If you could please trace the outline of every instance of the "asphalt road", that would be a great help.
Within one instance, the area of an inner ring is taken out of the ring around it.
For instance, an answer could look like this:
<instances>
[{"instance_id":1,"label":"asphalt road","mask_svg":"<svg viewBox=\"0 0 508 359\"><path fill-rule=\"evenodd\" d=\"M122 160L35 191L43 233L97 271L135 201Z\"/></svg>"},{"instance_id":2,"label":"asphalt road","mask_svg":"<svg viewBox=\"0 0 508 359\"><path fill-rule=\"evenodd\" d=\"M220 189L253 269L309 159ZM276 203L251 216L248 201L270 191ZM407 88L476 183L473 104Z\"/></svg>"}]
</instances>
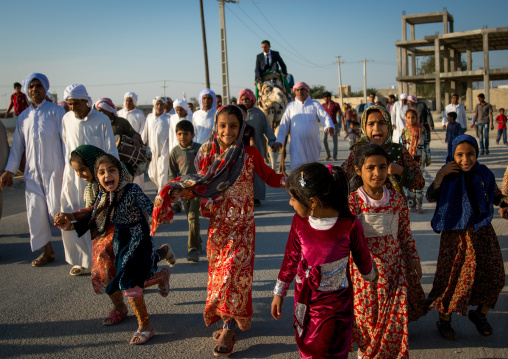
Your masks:
<instances>
[{"instance_id":1,"label":"asphalt road","mask_svg":"<svg viewBox=\"0 0 508 359\"><path fill-rule=\"evenodd\" d=\"M43 268L32 268L30 262L39 254L30 252L28 228L25 209L23 181L17 181L16 185L4 191L4 216L0 223L0 358L116 358L122 357L165 358L211 358L213 345L211 334L215 327L207 328L204 324L202 314L206 298L207 267L206 256L202 255L199 264L186 262L187 224L185 213L176 214L174 223L162 226L154 239L156 247L166 242L171 244L178 258L177 265L172 269L171 290L168 298L159 297L156 290L148 290L145 295L151 320L157 335L142 347L127 344L138 325L132 311L127 319L117 326L105 327L101 322L111 309L108 297L94 295L89 274L74 278L69 275L70 266L64 260L63 247L58 230L54 231L52 243L57 255L55 262ZM268 188L266 201L256 211L256 255L253 288L253 305L254 313L251 330L237 333L237 342L232 358L299 358L292 327L292 290L284 303L282 319L275 321L270 314L271 293L281 264L294 210L288 204L288 196L284 190ZM508 358L508 291L506 285L495 308L489 314L489 320L494 328L494 335L486 338L479 335L474 326L467 318L454 315L453 324L460 338L456 341L446 341L438 335L436 327L437 312L433 311L410 326L409 344L411 358ZM424 273L422 280L424 290L428 294L431 288L439 247L439 236L429 227L435 205L424 203L425 215L411 213L411 227L417 243ZM507 163L508 146L496 145L491 136L491 155L479 158L495 173L499 186ZM444 161L447 148L433 132L432 153L433 163L424 174L428 186ZM508 222L503 220L496 214L493 224L499 238L505 261L505 269L508 274ZM347 143L340 138L339 143L339 164L348 156ZM155 195L155 186L147 179L147 194L153 199ZM201 219L202 239L206 239L207 219ZM439 130L439 137L444 138L444 133ZM349 358L356 358L356 353L351 353Z\"/></svg>"}]
</instances>

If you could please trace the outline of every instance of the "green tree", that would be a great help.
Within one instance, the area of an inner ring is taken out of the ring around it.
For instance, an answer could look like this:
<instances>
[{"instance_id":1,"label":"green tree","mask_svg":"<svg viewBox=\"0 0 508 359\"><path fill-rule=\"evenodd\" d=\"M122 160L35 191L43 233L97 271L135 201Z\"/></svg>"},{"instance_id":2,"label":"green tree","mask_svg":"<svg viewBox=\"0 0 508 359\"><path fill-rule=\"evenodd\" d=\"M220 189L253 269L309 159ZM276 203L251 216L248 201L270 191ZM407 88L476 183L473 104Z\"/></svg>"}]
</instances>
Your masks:
<instances>
[{"instance_id":1,"label":"green tree","mask_svg":"<svg viewBox=\"0 0 508 359\"><path fill-rule=\"evenodd\" d=\"M363 97L364 95L363 90L359 90L361 91L355 91L348 93L350 94L345 95L345 97ZM366 95L367 93L367 98L370 93L375 93L377 96L377 89L373 88L367 88Z\"/></svg>"},{"instance_id":2,"label":"green tree","mask_svg":"<svg viewBox=\"0 0 508 359\"><path fill-rule=\"evenodd\" d=\"M312 99L321 98L322 98L322 95L326 90L325 86L321 85L313 85L315 86L311 86L309 90L309 94Z\"/></svg>"}]
</instances>

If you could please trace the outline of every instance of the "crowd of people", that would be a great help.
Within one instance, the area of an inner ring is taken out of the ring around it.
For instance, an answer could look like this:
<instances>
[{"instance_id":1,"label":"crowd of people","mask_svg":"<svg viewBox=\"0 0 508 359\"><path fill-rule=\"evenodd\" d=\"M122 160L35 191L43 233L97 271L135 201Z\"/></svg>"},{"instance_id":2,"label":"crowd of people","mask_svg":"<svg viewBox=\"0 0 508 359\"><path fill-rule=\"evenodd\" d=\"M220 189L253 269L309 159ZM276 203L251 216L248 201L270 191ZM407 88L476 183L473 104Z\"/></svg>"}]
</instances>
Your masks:
<instances>
[{"instance_id":1,"label":"crowd of people","mask_svg":"<svg viewBox=\"0 0 508 359\"><path fill-rule=\"evenodd\" d=\"M266 186L286 189L295 212L270 311L275 319L281 318L283 301L294 279L294 325L296 341L302 358L346 357L356 342L359 358L408 358L408 324L435 308L439 313L437 327L441 336L451 340L458 338L451 324L451 312L467 315L483 336L494 334L485 314L494 307L505 282L502 254L493 226L494 205L500 206L499 215L508 220L508 170L500 190L491 171L478 161L480 155L489 154L488 130L493 128L492 108L481 94L474 114L481 145L466 133L465 111L455 94L442 117L448 146L448 158L425 193L428 201L437 203L431 226L442 235L433 286L427 298L420 283L422 268L410 224L409 211L423 213L424 168L431 164L430 140L434 124L428 107L412 95L390 96L386 107L371 94L360 119L348 104L342 109L325 91L322 104L309 96L309 85L298 81L291 89L296 97L287 105L276 133L262 110L256 107L256 94L247 88L239 92L240 105L224 105L213 91L205 88L199 95L199 109L192 110L186 100L157 96L147 118L137 106L137 94L127 92L120 111L109 98L100 98L93 104L84 85L74 83L65 89L63 102L55 105L48 96L50 84L45 74L32 73L16 86L9 110L13 107L17 120L10 150L4 125L0 124L0 189L10 186L23 158L26 205L32 251L44 250L31 264L35 267L44 266L56 259L51 243L51 225L61 228L66 261L72 266L69 274L76 276L90 271L95 294L107 293L113 306L103 325L116 325L129 314L124 296L138 319L138 328L129 343L140 345L155 335L143 296L144 288L157 285L160 296L168 297L171 269L177 258L168 243L154 250L153 238L159 226L173 221L173 211L185 210L189 226L187 260L196 263L205 247L208 261L208 282L204 319L207 326L220 321L223 325L212 333L214 356L230 355L236 341L235 329L247 330L251 327L255 240L254 208L265 200ZM129 141L136 152L148 147L152 157L146 172L158 190L154 203L144 194L144 170L139 164L120 160L119 141ZM289 135L290 175L280 174L266 164L266 153L280 150ZM341 127L350 143L350 154L341 166L320 164L321 144L325 144L325 161L337 159L337 143ZM276 62L282 62L280 55L263 42L264 54L256 59L256 80ZM502 135L506 145L506 117L503 110L496 120L499 125L497 143ZM206 246L200 236L200 216L210 217ZM165 260L170 267L159 268L158 263ZM332 137L333 149L328 148L328 137ZM321 139L319 122L325 128Z\"/></svg>"}]
</instances>

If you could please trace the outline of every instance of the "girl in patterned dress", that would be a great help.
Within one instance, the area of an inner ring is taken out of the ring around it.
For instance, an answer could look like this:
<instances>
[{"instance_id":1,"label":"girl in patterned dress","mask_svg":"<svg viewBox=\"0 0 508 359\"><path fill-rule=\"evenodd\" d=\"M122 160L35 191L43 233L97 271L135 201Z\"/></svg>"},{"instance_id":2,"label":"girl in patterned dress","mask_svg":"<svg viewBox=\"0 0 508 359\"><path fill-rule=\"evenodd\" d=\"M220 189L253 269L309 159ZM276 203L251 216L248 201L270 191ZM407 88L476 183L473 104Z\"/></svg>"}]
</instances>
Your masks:
<instances>
[{"instance_id":1,"label":"girl in patterned dress","mask_svg":"<svg viewBox=\"0 0 508 359\"><path fill-rule=\"evenodd\" d=\"M207 257L209 264L206 306L204 312L204 319L207 326L222 319L223 326L211 335L217 342L213 350L215 356L229 355L232 351L236 338L233 330L237 324L242 331L250 328L252 315L252 289L255 241L254 206L254 172L265 182L272 187L284 187L286 176L279 174L266 165L262 156L256 148L244 145L243 140L246 124L242 111L237 105L227 105L218 109L215 115L214 129L197 154L195 163L200 173L182 176L171 181L165 186L156 199L152 225L152 235L158 225L168 220L158 212L167 208L181 196L190 197L195 196L202 197L203 210L212 202L207 247ZM171 218L171 212L167 215Z\"/></svg>"},{"instance_id":2,"label":"girl in patterned dress","mask_svg":"<svg viewBox=\"0 0 508 359\"><path fill-rule=\"evenodd\" d=\"M418 115L415 108L409 108L405 114L406 127L402 130L400 142L405 146L409 153L415 160L418 164L423 175L425 167L431 165L431 157L429 144L430 140L430 136L428 136L425 127L419 123ZM407 194L409 207L411 212L418 212L420 215L424 213L422 206L423 200L423 189L408 189Z\"/></svg>"},{"instance_id":3,"label":"girl in patterned dress","mask_svg":"<svg viewBox=\"0 0 508 359\"><path fill-rule=\"evenodd\" d=\"M123 167L118 159L110 154L100 155L95 163L95 176L99 183L99 193L94 207L83 209L72 214L60 213L55 217L55 224L63 230L76 230L79 236L90 230L93 239L105 235L110 228L110 224L114 225L113 246L115 260L116 274L106 287L105 292L110 295L122 289L137 317L139 326L131 339L130 344L143 344L155 335L148 316L143 294L143 288L158 284L160 294L165 298L169 293L169 282L170 272L165 268L157 273L157 264L161 258L159 254L154 251L148 223L144 214L152 215L153 205L137 184L128 183L125 178Z\"/></svg>"},{"instance_id":4,"label":"girl in patterned dress","mask_svg":"<svg viewBox=\"0 0 508 359\"><path fill-rule=\"evenodd\" d=\"M291 197L290 204L297 212L294 216L284 258L275 288L271 311L272 316L276 319L280 318L283 299L296 275L294 318L294 324L296 340L302 358L347 358L350 346L353 317L353 293L349 273L349 258L351 254L366 281L375 281L377 273L371 259L360 221L351 215L348 206L349 182L343 170L330 164L328 168L319 163L307 163L294 170L288 179L287 188Z\"/></svg>"},{"instance_id":5,"label":"girl in patterned dress","mask_svg":"<svg viewBox=\"0 0 508 359\"><path fill-rule=\"evenodd\" d=\"M488 168L477 161L478 153L478 145L476 139L468 135L459 135L449 145L447 162L437 174L434 181L427 190L427 199L431 202L437 202L435 213L431 223L434 231L441 234L438 261L432 289L427 299L429 307L439 311L439 320L437 326L440 334L447 339L457 339L457 335L451 325L451 313L455 311L459 314L466 315L468 306L478 306L476 310L470 310L468 316L482 335L488 336L493 334L493 329L487 321L486 315L489 310L494 307L505 283L505 275L502 254L496 234L491 223L495 204L505 208L506 203L502 202L503 196L496 184L494 175Z\"/></svg>"},{"instance_id":6,"label":"girl in patterned dress","mask_svg":"<svg viewBox=\"0 0 508 359\"><path fill-rule=\"evenodd\" d=\"M361 221L370 251L379 273L379 281L375 284L365 281L356 265L351 266L351 277L354 288L354 313L355 319L353 326L352 341L357 343L359 348L359 357L368 358L408 358L408 323L425 314L425 296L419 281L422 275L420 262L415 242L410 229L408 208L405 200L399 193L383 186L387 178L389 165L389 156L383 148L374 144L368 144L361 147L356 151L355 170L358 175L358 190L349 195L349 209Z\"/></svg>"},{"instance_id":7,"label":"girl in patterned dress","mask_svg":"<svg viewBox=\"0 0 508 359\"><path fill-rule=\"evenodd\" d=\"M353 146L348 159L341 165L351 180L356 175L355 164L356 151L364 145L371 143L380 145L389 154L388 180L384 185L395 190L405 197L403 187L413 190L423 190L425 183L420 166L414 159L405 147L398 143L399 138L395 139L396 143L392 142L392 136L393 132L390 114L386 110L382 105L373 105L363 112L361 122L362 137ZM354 186L351 190L357 190Z\"/></svg>"}]
</instances>

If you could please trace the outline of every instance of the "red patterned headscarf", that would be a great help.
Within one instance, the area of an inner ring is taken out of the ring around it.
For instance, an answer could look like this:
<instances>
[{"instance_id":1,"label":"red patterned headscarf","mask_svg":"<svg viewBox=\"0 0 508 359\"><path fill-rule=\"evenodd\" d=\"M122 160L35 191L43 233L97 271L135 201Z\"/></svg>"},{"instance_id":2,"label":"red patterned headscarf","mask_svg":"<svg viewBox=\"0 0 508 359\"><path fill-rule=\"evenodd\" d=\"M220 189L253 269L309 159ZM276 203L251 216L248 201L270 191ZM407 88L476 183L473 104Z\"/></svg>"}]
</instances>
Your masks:
<instances>
[{"instance_id":1,"label":"red patterned headscarf","mask_svg":"<svg viewBox=\"0 0 508 359\"><path fill-rule=\"evenodd\" d=\"M246 88L240 91L238 96L238 100L241 101L241 97L245 95L246 97L250 98L253 104L253 106L256 102L256 98L254 94L251 90Z\"/></svg>"},{"instance_id":2,"label":"red patterned headscarf","mask_svg":"<svg viewBox=\"0 0 508 359\"><path fill-rule=\"evenodd\" d=\"M114 114L115 116L117 115L117 111L115 106L111 99L107 98L99 98L95 103L96 110L97 109L101 108L104 110Z\"/></svg>"}]
</instances>

